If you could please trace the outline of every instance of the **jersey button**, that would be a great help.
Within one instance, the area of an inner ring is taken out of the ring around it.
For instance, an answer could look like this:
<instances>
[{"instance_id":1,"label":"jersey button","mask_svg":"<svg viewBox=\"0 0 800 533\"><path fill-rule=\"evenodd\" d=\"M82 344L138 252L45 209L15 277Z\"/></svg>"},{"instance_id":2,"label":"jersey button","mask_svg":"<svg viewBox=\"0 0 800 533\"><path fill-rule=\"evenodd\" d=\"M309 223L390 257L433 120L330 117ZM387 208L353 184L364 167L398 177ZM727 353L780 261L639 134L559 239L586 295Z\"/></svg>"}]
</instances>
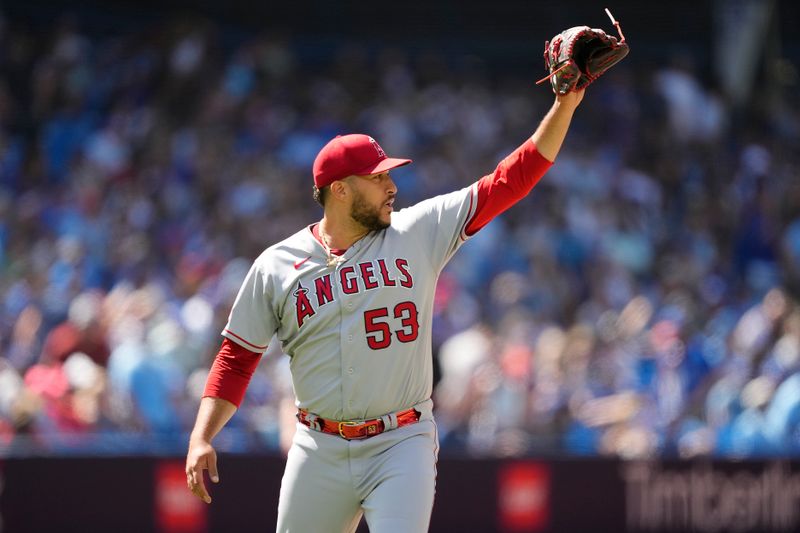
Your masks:
<instances>
[{"instance_id":1,"label":"jersey button","mask_svg":"<svg viewBox=\"0 0 800 533\"><path fill-rule=\"evenodd\" d=\"M352 375L354 372L354 368L350 367L347 372Z\"/></svg>"},{"instance_id":2,"label":"jersey button","mask_svg":"<svg viewBox=\"0 0 800 533\"><path fill-rule=\"evenodd\" d=\"M348 342L353 342L353 337L352 335L348 335Z\"/></svg>"},{"instance_id":3,"label":"jersey button","mask_svg":"<svg viewBox=\"0 0 800 533\"><path fill-rule=\"evenodd\" d=\"M353 307L353 302L348 302L346 305L346 306L348 309L352 309Z\"/></svg>"}]
</instances>

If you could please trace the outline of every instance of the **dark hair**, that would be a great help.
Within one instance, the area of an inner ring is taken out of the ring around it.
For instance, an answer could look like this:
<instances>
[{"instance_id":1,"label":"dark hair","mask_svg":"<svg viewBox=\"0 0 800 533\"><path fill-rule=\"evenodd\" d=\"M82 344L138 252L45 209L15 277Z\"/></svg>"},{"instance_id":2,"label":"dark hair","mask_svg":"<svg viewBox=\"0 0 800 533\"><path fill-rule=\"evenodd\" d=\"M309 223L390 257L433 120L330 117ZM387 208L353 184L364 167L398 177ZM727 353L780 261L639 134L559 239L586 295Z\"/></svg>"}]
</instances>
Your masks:
<instances>
[{"instance_id":1,"label":"dark hair","mask_svg":"<svg viewBox=\"0 0 800 533\"><path fill-rule=\"evenodd\" d=\"M325 203L331 186L326 186L319 190L314 184L312 187L313 193L313 197L316 202L324 208Z\"/></svg>"}]
</instances>

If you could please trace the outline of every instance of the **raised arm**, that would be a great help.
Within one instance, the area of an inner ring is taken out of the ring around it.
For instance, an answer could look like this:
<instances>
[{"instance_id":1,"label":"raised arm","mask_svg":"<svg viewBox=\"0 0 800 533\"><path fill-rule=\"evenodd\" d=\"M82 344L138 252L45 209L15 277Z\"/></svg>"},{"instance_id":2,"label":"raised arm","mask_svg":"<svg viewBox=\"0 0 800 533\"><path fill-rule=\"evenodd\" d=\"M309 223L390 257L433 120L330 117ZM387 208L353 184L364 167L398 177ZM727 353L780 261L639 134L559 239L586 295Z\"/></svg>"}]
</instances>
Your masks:
<instances>
[{"instance_id":1,"label":"raised arm","mask_svg":"<svg viewBox=\"0 0 800 533\"><path fill-rule=\"evenodd\" d=\"M584 96L585 88L565 95L557 95L554 103L531 138L539 153L545 158L551 162L555 161L568 131L574 113Z\"/></svg>"},{"instance_id":2,"label":"raised arm","mask_svg":"<svg viewBox=\"0 0 800 533\"><path fill-rule=\"evenodd\" d=\"M477 232L495 217L526 196L551 166L560 150L570 125L574 113L583 98L584 90L579 90L565 95L557 95L554 103L530 138L502 161L498 165L494 172L480 179L477 183L477 204L475 213L465 228L465 234L471 235Z\"/></svg>"}]
</instances>

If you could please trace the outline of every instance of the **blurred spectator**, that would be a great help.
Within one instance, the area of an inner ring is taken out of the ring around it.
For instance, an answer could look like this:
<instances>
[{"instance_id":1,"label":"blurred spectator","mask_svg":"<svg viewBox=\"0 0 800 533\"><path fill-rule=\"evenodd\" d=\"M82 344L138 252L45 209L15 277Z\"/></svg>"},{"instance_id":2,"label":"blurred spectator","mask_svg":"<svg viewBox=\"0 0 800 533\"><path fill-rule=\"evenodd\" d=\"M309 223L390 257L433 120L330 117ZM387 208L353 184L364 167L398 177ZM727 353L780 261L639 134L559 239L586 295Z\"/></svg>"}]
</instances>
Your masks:
<instances>
[{"instance_id":1,"label":"blurred spectator","mask_svg":"<svg viewBox=\"0 0 800 533\"><path fill-rule=\"evenodd\" d=\"M477 65L454 66L439 54L341 47L327 66L307 64L280 35L258 35L232 45L213 22L186 19L100 39L83 33L77 17L55 21L45 40L19 29L0 36L0 451L181 453L229 309L251 260L267 246L320 216L310 194L309 173L314 154L335 133L368 130L397 151L414 154L415 165L397 171L400 202L407 204L475 181L531 131L551 96L509 76L501 79ZM784 95L780 116L746 117L754 123L731 124L726 104L685 59L659 71L636 73L624 63L586 95L604 105L583 107L573 127L574 140L530 197L476 235L442 274L436 294L433 337L438 375L435 397L443 450L479 455L612 454L620 457L791 454L800 451L800 206L797 93ZM286 359L275 339L258 369L239 413L218 439L226 451L285 448L293 420Z\"/></svg>"}]
</instances>

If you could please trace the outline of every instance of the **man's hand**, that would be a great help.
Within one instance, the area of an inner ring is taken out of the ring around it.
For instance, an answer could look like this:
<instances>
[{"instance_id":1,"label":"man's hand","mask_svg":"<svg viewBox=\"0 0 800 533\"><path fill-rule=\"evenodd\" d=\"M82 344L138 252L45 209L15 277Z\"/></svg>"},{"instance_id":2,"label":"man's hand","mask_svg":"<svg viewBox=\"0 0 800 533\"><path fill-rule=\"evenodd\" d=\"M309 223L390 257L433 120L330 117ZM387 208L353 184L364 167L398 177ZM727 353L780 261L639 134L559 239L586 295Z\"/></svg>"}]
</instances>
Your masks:
<instances>
[{"instance_id":1,"label":"man's hand","mask_svg":"<svg viewBox=\"0 0 800 533\"><path fill-rule=\"evenodd\" d=\"M206 489L203 477L203 471L207 469L212 482L219 483L219 476L217 470L217 454L213 447L208 441L191 439L190 442L187 457L186 466L187 484L189 489L197 496L207 503L211 503L212 500Z\"/></svg>"},{"instance_id":2,"label":"man's hand","mask_svg":"<svg viewBox=\"0 0 800 533\"><path fill-rule=\"evenodd\" d=\"M563 95L559 94L556 94L556 101L561 105L568 105L573 109L577 107L583 99L585 92L585 88L575 90Z\"/></svg>"},{"instance_id":3,"label":"man's hand","mask_svg":"<svg viewBox=\"0 0 800 533\"><path fill-rule=\"evenodd\" d=\"M211 503L211 498L206 489L203 478L203 471L208 470L211 481L218 484L219 480L217 469L217 455L211 443L212 440L236 412L237 406L226 400L205 395L201 400L195 425L190 438L186 464L187 485L192 492L207 503Z\"/></svg>"}]
</instances>

